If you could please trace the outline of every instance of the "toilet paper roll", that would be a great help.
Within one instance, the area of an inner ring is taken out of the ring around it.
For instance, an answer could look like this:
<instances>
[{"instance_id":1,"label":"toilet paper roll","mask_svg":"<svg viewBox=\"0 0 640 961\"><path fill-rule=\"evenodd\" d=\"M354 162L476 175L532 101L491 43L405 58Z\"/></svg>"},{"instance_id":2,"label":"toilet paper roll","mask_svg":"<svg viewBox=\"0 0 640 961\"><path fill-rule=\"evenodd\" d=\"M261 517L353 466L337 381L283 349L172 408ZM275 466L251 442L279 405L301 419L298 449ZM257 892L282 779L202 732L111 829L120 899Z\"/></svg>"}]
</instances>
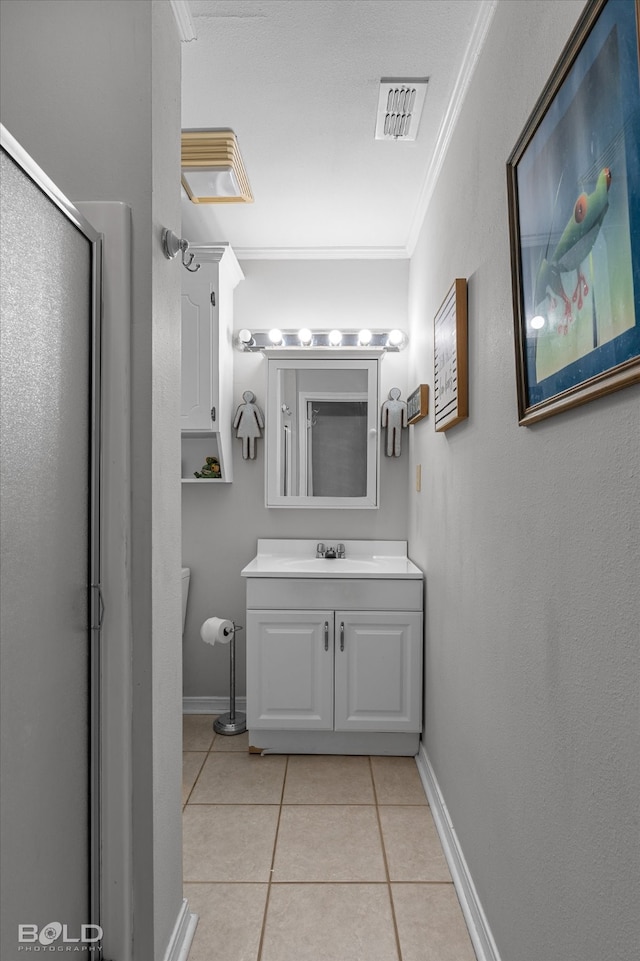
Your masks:
<instances>
[{"instance_id":1,"label":"toilet paper roll","mask_svg":"<svg viewBox=\"0 0 640 961\"><path fill-rule=\"evenodd\" d=\"M209 644L213 645L217 642L222 643L229 643L233 634L233 622L229 620L216 617L211 617L204 622L201 627L200 632L202 640Z\"/></svg>"}]
</instances>

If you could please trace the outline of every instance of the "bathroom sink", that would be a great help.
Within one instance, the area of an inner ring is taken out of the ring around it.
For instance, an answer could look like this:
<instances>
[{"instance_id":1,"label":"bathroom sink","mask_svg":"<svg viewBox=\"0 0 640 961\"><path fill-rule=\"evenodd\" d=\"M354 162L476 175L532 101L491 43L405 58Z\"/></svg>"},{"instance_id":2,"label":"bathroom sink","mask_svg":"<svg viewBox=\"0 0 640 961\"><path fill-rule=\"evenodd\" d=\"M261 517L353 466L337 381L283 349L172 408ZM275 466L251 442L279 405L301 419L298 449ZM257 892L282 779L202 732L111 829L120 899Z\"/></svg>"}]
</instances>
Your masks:
<instances>
[{"instance_id":1,"label":"bathroom sink","mask_svg":"<svg viewBox=\"0 0 640 961\"><path fill-rule=\"evenodd\" d=\"M422 573L407 556L407 545L405 541L344 541L347 557L337 558L315 557L318 540L275 540L259 539L257 556L240 572L246 577L353 578L399 578L422 579ZM334 542L325 537L323 542L329 544Z\"/></svg>"},{"instance_id":2,"label":"bathroom sink","mask_svg":"<svg viewBox=\"0 0 640 961\"><path fill-rule=\"evenodd\" d=\"M328 574L341 576L350 573L366 573L379 570L381 565L379 561L373 559L369 560L364 558L339 558L333 559L321 558L299 558L282 558L279 565L283 571L322 572L323 576Z\"/></svg>"}]
</instances>

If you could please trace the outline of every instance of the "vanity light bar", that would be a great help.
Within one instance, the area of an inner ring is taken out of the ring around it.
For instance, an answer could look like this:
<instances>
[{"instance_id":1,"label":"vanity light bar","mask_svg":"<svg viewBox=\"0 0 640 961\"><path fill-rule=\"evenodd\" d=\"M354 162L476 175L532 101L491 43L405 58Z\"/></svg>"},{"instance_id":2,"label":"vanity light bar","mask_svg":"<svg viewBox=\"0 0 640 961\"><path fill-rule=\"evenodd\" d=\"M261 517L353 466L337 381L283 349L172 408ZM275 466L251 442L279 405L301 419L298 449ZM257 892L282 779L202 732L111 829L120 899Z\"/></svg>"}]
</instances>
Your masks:
<instances>
[{"instance_id":1,"label":"vanity light bar","mask_svg":"<svg viewBox=\"0 0 640 961\"><path fill-rule=\"evenodd\" d=\"M243 329L238 332L235 342L237 349L245 351L262 351L272 349L328 349L335 350L361 348L398 352L408 345L408 338L405 332L398 329L387 331L372 331L367 329L355 330L311 330L304 328L297 330L282 330L273 328L269 330L256 330Z\"/></svg>"}]
</instances>

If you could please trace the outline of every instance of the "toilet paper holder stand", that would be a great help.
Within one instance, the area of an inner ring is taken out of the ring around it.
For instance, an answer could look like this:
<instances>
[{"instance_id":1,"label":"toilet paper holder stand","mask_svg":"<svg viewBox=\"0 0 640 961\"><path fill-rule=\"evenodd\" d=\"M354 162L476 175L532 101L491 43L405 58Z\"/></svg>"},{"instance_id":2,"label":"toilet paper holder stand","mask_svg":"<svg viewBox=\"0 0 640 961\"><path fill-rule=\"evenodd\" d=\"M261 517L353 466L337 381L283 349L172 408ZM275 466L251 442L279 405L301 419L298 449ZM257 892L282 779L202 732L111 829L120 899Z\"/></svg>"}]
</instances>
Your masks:
<instances>
[{"instance_id":1,"label":"toilet paper holder stand","mask_svg":"<svg viewBox=\"0 0 640 961\"><path fill-rule=\"evenodd\" d=\"M232 634L229 645L230 655L230 708L229 712L222 714L214 720L213 729L216 733L224 735L234 735L242 733L246 731L246 715L241 712L236 712L235 707L235 689L236 685L235 668L235 637L237 632L243 629L241 625L237 625L232 620Z\"/></svg>"}]
</instances>

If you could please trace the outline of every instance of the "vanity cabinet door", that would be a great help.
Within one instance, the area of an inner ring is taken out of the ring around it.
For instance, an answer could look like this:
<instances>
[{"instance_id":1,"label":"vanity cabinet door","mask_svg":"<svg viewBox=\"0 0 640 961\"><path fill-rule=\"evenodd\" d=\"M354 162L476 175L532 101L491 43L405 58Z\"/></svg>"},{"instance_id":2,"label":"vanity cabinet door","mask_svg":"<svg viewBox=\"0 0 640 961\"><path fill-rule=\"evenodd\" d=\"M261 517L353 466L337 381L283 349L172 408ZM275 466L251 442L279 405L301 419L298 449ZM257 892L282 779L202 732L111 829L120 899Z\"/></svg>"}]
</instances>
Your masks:
<instances>
[{"instance_id":1,"label":"vanity cabinet door","mask_svg":"<svg viewBox=\"0 0 640 961\"><path fill-rule=\"evenodd\" d=\"M335 614L335 731L417 732L421 730L422 658L422 614L417 612L337 612Z\"/></svg>"},{"instance_id":2,"label":"vanity cabinet door","mask_svg":"<svg viewBox=\"0 0 640 961\"><path fill-rule=\"evenodd\" d=\"M247 614L247 727L251 729L332 730L333 724L334 613L326 611L249 610Z\"/></svg>"}]
</instances>

